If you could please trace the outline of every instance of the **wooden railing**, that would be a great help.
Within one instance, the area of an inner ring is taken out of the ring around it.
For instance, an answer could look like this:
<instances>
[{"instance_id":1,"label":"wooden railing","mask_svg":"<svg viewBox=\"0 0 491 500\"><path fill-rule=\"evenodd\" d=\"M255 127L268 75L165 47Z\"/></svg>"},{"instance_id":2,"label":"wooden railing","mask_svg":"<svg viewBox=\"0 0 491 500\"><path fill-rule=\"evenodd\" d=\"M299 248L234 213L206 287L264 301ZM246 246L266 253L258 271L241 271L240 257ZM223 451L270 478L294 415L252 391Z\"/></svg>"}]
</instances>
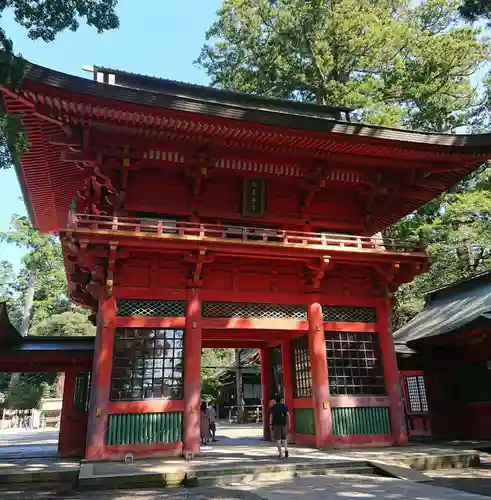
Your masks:
<instances>
[{"instance_id":1,"label":"wooden railing","mask_svg":"<svg viewBox=\"0 0 491 500\"><path fill-rule=\"evenodd\" d=\"M341 249L360 249L376 251L425 252L422 246L379 237L371 237L329 233L320 233L251 227L244 227L228 225L220 225L163 220L83 214L75 214L70 217L68 229L100 230L151 235L174 236L178 238L186 238L207 239L224 241L239 240L245 242L252 242L327 248L337 247Z\"/></svg>"}]
</instances>

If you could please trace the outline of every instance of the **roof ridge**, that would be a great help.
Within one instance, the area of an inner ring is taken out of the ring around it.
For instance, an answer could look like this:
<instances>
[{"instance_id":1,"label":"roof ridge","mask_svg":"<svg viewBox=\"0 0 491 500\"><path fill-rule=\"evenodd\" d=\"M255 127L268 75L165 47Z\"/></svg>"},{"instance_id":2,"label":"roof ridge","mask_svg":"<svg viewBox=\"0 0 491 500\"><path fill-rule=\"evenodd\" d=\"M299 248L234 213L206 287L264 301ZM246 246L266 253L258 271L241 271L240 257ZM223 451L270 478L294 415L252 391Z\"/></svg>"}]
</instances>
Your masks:
<instances>
[{"instance_id":1,"label":"roof ridge","mask_svg":"<svg viewBox=\"0 0 491 500\"><path fill-rule=\"evenodd\" d=\"M218 88L211 85L198 84L185 81L153 76L146 74L133 72L97 65L92 66L94 72L100 71L125 76L144 78L150 80L157 82L175 84L195 89L200 89L221 95L228 94L236 97L243 96L241 97L261 99L269 101L273 103L285 103L288 105L302 105L312 109L330 111L341 111L347 113L353 112L355 108L333 105L322 105L291 99L281 98L246 92L227 89Z\"/></svg>"}]
</instances>

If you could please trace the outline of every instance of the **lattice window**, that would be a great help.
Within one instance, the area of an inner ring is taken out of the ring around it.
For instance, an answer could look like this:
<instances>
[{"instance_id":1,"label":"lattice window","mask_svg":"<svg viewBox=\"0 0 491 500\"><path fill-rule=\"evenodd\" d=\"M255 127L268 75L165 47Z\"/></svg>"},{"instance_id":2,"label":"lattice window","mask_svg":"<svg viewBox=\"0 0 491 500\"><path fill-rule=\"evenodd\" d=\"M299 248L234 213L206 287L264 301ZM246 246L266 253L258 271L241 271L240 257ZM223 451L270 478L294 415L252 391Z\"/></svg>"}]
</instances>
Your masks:
<instances>
[{"instance_id":1,"label":"lattice window","mask_svg":"<svg viewBox=\"0 0 491 500\"><path fill-rule=\"evenodd\" d=\"M142 316L165 317L185 317L185 301L169 300L168 301L152 300L119 299L117 302L117 316Z\"/></svg>"},{"instance_id":2,"label":"lattice window","mask_svg":"<svg viewBox=\"0 0 491 500\"><path fill-rule=\"evenodd\" d=\"M294 339L292 342L293 375L294 387L294 397L308 397L312 396L312 387L311 362L307 335Z\"/></svg>"},{"instance_id":3,"label":"lattice window","mask_svg":"<svg viewBox=\"0 0 491 500\"><path fill-rule=\"evenodd\" d=\"M308 316L305 305L272 304L258 303L219 302L203 302L203 317L212 318L231 318L275 320L284 319L306 321Z\"/></svg>"},{"instance_id":4,"label":"lattice window","mask_svg":"<svg viewBox=\"0 0 491 500\"><path fill-rule=\"evenodd\" d=\"M183 399L183 367L184 345L184 331L180 329L117 328L115 334L113 365L111 384L111 400L116 401L126 400L130 401L152 399Z\"/></svg>"},{"instance_id":5,"label":"lattice window","mask_svg":"<svg viewBox=\"0 0 491 500\"><path fill-rule=\"evenodd\" d=\"M350 333L329 331L325 332L326 352L328 366L330 395L385 395L386 392L378 337L377 333L365 332Z\"/></svg>"},{"instance_id":6,"label":"lattice window","mask_svg":"<svg viewBox=\"0 0 491 500\"><path fill-rule=\"evenodd\" d=\"M414 412L428 412L428 405L426 395L424 378L421 374L417 376L410 376L406 377L406 385L408 397L408 401L409 411Z\"/></svg>"},{"instance_id":7,"label":"lattice window","mask_svg":"<svg viewBox=\"0 0 491 500\"><path fill-rule=\"evenodd\" d=\"M376 309L367 307L357 307L335 306L322 306L324 321L341 322L351 322L372 323L376 323Z\"/></svg>"}]
</instances>

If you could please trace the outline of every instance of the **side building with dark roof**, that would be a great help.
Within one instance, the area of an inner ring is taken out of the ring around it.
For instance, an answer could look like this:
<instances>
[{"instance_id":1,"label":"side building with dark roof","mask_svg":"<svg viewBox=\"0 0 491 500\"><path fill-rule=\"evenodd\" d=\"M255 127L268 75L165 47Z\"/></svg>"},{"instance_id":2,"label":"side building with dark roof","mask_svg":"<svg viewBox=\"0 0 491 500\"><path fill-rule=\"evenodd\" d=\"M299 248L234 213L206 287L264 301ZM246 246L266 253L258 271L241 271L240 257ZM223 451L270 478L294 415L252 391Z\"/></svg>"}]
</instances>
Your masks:
<instances>
[{"instance_id":1,"label":"side building with dark roof","mask_svg":"<svg viewBox=\"0 0 491 500\"><path fill-rule=\"evenodd\" d=\"M436 438L449 439L491 439L491 270L469 279L456 282L427 294L425 309L406 325L394 333L394 340L403 382L406 404L408 431L410 435L430 435Z\"/></svg>"}]
</instances>

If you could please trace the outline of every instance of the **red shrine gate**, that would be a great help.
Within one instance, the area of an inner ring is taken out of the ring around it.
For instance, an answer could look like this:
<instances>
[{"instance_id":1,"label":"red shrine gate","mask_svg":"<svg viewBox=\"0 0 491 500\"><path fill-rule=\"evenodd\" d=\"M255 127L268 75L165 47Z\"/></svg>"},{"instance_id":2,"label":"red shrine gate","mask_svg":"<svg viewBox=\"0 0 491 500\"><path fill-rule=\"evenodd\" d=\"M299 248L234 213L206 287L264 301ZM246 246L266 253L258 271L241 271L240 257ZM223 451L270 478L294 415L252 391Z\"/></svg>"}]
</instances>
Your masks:
<instances>
[{"instance_id":1,"label":"red shrine gate","mask_svg":"<svg viewBox=\"0 0 491 500\"><path fill-rule=\"evenodd\" d=\"M281 347L285 397L293 413L295 442L319 446L400 444L406 441L400 381L390 329L391 293L426 268L428 258L421 247L382 239L379 232L402 216L421 206L491 157L489 137L434 135L358 125L334 118L350 111L251 96L95 68L97 82L93 82L29 64L20 90L3 88L7 112L21 114L30 139L30 150L22 156L18 171L34 227L60 233L72 300L98 313L88 420L86 458L93 460L128 454L199 452L200 357L202 347L260 347L264 402L271 396L271 349Z\"/></svg>"}]
</instances>

